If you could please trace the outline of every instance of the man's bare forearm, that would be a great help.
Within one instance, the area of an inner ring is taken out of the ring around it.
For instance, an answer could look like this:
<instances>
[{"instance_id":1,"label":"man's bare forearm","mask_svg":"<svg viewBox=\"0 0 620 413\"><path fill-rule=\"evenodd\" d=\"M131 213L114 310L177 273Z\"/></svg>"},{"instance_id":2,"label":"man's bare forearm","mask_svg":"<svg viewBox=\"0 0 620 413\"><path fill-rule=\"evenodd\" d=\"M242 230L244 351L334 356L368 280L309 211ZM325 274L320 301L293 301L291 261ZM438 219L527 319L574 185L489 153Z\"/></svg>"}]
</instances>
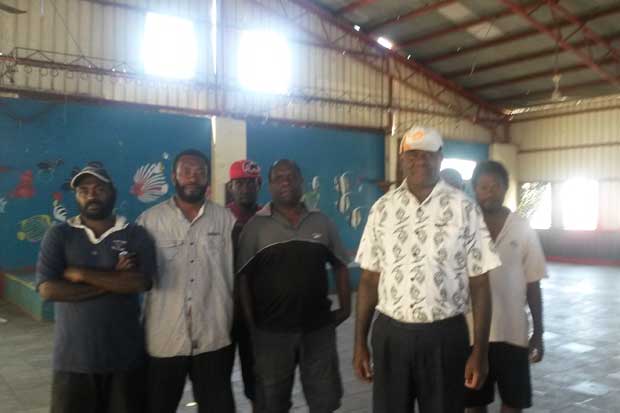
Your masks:
<instances>
[{"instance_id":1,"label":"man's bare forearm","mask_svg":"<svg viewBox=\"0 0 620 413\"><path fill-rule=\"evenodd\" d=\"M368 334L376 305L378 300L378 286L380 273L363 270L360 278L360 282L358 287L356 307L355 342L355 346L366 346Z\"/></svg>"},{"instance_id":2,"label":"man's bare forearm","mask_svg":"<svg viewBox=\"0 0 620 413\"><path fill-rule=\"evenodd\" d=\"M81 282L112 293L125 294L137 293L149 290L151 287L151 281L141 273L136 271L100 271L81 268L70 268L66 271L76 271L80 273Z\"/></svg>"},{"instance_id":3,"label":"man's bare forearm","mask_svg":"<svg viewBox=\"0 0 620 413\"><path fill-rule=\"evenodd\" d=\"M41 298L46 301L73 302L84 301L98 297L106 293L104 290L97 288L93 286L81 283L75 283L63 280L44 281L38 288Z\"/></svg>"},{"instance_id":4,"label":"man's bare forearm","mask_svg":"<svg viewBox=\"0 0 620 413\"><path fill-rule=\"evenodd\" d=\"M473 309L474 327L474 351L487 353L488 349L489 335L492 313L490 287L489 283L488 272L482 275L470 278L470 289Z\"/></svg>"},{"instance_id":5,"label":"man's bare forearm","mask_svg":"<svg viewBox=\"0 0 620 413\"><path fill-rule=\"evenodd\" d=\"M336 288L340 307L338 311L341 318L342 319L338 321L343 321L347 319L350 315L351 311L351 295L349 279L349 272L347 267L343 263L335 268L334 267L335 273Z\"/></svg>"},{"instance_id":6,"label":"man's bare forearm","mask_svg":"<svg viewBox=\"0 0 620 413\"><path fill-rule=\"evenodd\" d=\"M542 336L544 332L543 321L543 313L542 294L539 281L527 284L527 300L530 311L532 316L533 326L533 336Z\"/></svg>"}]
</instances>

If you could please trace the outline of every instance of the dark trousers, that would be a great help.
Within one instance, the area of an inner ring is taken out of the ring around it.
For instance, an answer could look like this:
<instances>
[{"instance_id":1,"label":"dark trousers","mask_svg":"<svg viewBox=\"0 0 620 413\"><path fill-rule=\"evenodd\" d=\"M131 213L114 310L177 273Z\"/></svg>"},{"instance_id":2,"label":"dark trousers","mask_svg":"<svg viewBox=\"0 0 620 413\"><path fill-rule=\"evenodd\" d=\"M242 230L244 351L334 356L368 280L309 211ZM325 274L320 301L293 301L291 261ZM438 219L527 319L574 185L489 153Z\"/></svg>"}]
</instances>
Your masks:
<instances>
[{"instance_id":1,"label":"dark trousers","mask_svg":"<svg viewBox=\"0 0 620 413\"><path fill-rule=\"evenodd\" d=\"M335 330L334 326L330 325L315 331L304 333L278 333L263 331L256 331L253 337L255 356L256 390L256 407L259 413L287 413L291 406L291 394L297 365L299 365L301 382L310 413L330 413L339 408L343 390L339 369Z\"/></svg>"},{"instance_id":2,"label":"dark trousers","mask_svg":"<svg viewBox=\"0 0 620 413\"><path fill-rule=\"evenodd\" d=\"M415 324L398 322L380 313L373 326L372 343L374 368L373 387L373 413L412 413L416 399L421 413L464 413L464 371L469 352L468 332L464 316L460 316L436 322Z\"/></svg>"},{"instance_id":3,"label":"dark trousers","mask_svg":"<svg viewBox=\"0 0 620 413\"><path fill-rule=\"evenodd\" d=\"M238 349L241 370L244 387L244 393L247 398L252 401L255 399L255 384L254 361L253 350L250 333L245 322L242 318L237 318L234 323L232 335L234 342Z\"/></svg>"},{"instance_id":4,"label":"dark trousers","mask_svg":"<svg viewBox=\"0 0 620 413\"><path fill-rule=\"evenodd\" d=\"M235 408L231 384L231 376L234 359L234 347L230 345L222 349L193 356L184 356L165 358L151 358L149 363L148 394L147 399L148 413L175 413L182 397L187 375L192 382L193 396L198 405L198 413L233 413Z\"/></svg>"},{"instance_id":5,"label":"dark trousers","mask_svg":"<svg viewBox=\"0 0 620 413\"><path fill-rule=\"evenodd\" d=\"M51 413L143 413L146 393L146 368L100 374L94 374L54 371L53 376L51 408Z\"/></svg>"}]
</instances>

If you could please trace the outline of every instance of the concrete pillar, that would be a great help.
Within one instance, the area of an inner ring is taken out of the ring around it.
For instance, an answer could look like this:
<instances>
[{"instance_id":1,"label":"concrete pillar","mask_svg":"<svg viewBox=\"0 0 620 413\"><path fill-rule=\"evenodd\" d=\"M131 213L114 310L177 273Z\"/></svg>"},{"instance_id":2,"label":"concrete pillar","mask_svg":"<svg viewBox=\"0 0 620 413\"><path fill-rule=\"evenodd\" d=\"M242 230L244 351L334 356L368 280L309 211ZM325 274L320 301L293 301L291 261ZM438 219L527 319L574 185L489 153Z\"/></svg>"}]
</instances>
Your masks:
<instances>
[{"instance_id":1,"label":"concrete pillar","mask_svg":"<svg viewBox=\"0 0 620 413\"><path fill-rule=\"evenodd\" d=\"M211 168L211 200L224 206L226 193L225 185L229 179L229 169L232 162L242 159L246 159L247 155L247 146L246 123L245 121L230 118L218 117L212 117Z\"/></svg>"},{"instance_id":2,"label":"concrete pillar","mask_svg":"<svg viewBox=\"0 0 620 413\"><path fill-rule=\"evenodd\" d=\"M512 144L495 143L490 145L489 152L489 159L502 163L508 171L510 178L509 186L505 201L505 205L513 211L516 211L518 203L518 193L519 189L518 168L517 146Z\"/></svg>"},{"instance_id":3,"label":"concrete pillar","mask_svg":"<svg viewBox=\"0 0 620 413\"><path fill-rule=\"evenodd\" d=\"M392 128L389 134L385 136L385 181L396 182L398 174L398 140L399 136L398 123L399 119L397 110L391 113L392 119Z\"/></svg>"}]
</instances>

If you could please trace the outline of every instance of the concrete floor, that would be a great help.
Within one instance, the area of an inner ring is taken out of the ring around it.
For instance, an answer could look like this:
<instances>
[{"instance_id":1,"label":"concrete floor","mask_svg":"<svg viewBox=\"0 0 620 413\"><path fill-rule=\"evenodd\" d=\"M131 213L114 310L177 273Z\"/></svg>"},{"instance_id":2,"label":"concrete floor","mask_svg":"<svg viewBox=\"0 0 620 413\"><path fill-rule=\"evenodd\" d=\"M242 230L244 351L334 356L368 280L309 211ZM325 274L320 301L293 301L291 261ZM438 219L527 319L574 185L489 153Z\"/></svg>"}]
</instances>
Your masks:
<instances>
[{"instance_id":1,"label":"concrete floor","mask_svg":"<svg viewBox=\"0 0 620 413\"><path fill-rule=\"evenodd\" d=\"M549 268L551 277L543 282L545 304L546 344L546 357L542 363L533 367L534 407L528 411L537 413L550 412L558 413L587 412L620 412L620 319L618 309L620 305L620 270L616 268L551 264ZM0 323L0 413L34 412L39 413L48 412L51 373L50 368L53 325L34 321L21 313L14 307L0 300L0 317L8 319L8 323ZM353 322L350 318L339 330L339 345L345 394L340 412L370 412L371 388L355 379L351 369ZM235 368L233 383L239 412L249 412L247 403L242 396L242 385L239 373ZM296 385L293 396L294 411L306 411L300 387ZM195 412L197 408L184 406L191 401L191 389L188 384L179 412Z\"/></svg>"}]
</instances>

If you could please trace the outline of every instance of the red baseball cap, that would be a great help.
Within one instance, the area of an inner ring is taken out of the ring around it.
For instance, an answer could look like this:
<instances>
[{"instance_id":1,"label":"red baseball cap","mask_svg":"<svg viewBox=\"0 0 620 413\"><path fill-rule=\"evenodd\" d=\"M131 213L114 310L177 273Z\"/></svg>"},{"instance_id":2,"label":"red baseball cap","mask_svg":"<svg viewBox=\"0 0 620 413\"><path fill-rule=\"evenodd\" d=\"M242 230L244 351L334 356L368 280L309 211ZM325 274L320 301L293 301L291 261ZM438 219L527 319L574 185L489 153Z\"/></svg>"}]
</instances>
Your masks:
<instances>
[{"instance_id":1,"label":"red baseball cap","mask_svg":"<svg viewBox=\"0 0 620 413\"><path fill-rule=\"evenodd\" d=\"M261 180L261 169L259 165L255 162L250 160L239 160L232 163L230 167L230 180L252 178Z\"/></svg>"}]
</instances>

